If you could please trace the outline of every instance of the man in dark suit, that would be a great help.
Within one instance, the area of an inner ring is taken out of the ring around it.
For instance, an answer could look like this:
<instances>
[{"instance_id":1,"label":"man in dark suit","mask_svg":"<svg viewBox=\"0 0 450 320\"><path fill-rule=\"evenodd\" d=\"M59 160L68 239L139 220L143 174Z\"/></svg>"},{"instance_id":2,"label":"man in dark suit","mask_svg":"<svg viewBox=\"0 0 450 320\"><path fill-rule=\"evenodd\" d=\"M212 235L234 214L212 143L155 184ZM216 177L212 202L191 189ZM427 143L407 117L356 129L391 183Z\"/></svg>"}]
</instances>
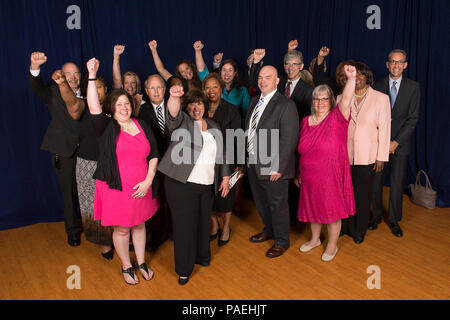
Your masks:
<instances>
[{"instance_id":1,"label":"man in dark suit","mask_svg":"<svg viewBox=\"0 0 450 320\"><path fill-rule=\"evenodd\" d=\"M31 62L29 76L29 81L31 89L36 96L46 104L49 109L51 116L51 121L44 137L41 148L52 153L53 166L57 175L62 197L65 226L69 245L74 246L80 246L80 240L81 226L77 218L77 197L75 171L76 157L74 156L78 145L78 125L77 121L72 119L62 98L60 92L59 87L53 80L48 86L44 84L40 71L40 66L46 62L47 58L43 52L33 52L30 58ZM80 83L81 75L78 68L75 64L69 62L63 65L62 70L70 87L77 96L81 98Z\"/></svg>"},{"instance_id":2,"label":"man in dark suit","mask_svg":"<svg viewBox=\"0 0 450 320\"><path fill-rule=\"evenodd\" d=\"M158 149L162 158L167 149L170 142L170 138L165 119L166 111L166 102L164 99L166 87L164 81L161 76L155 74L148 77L144 84L146 92L150 101L142 105L139 112L139 117L149 124L156 138ZM160 203L160 207L158 211L147 223L146 229L148 230L149 234L148 238L150 241L147 248L154 252L168 237L170 226L169 213L163 185L164 181L162 172L157 171L155 182L158 184L158 196Z\"/></svg>"},{"instance_id":3,"label":"man in dark suit","mask_svg":"<svg viewBox=\"0 0 450 320\"><path fill-rule=\"evenodd\" d=\"M249 180L255 203L264 224L264 228L262 232L251 237L250 241L256 243L274 239L274 245L267 251L266 256L272 258L280 256L288 249L290 244L289 235L289 226L288 185L289 179L293 179L295 172L295 149L297 145L299 128L298 114L294 103L276 90L279 82L277 71L273 66L266 66L261 69L258 78L258 86L261 91L261 95L255 96L250 102L246 120L245 128L248 134L246 147L247 155L247 169Z\"/></svg>"},{"instance_id":4,"label":"man in dark suit","mask_svg":"<svg viewBox=\"0 0 450 320\"><path fill-rule=\"evenodd\" d=\"M296 40L289 41L288 50L284 57L284 68L287 78L280 77L280 80L277 86L277 89L279 93L291 99L296 104L299 122L306 116L311 114L312 96L313 88L301 79L301 73L304 67L304 62L302 52L295 50L297 44ZM289 197L290 221L293 226L297 223L297 216L299 197L298 189L292 181L289 184ZM265 49L256 49L254 52L254 58L250 73L250 78L257 78L261 66L260 62L265 55Z\"/></svg>"},{"instance_id":5,"label":"man in dark suit","mask_svg":"<svg viewBox=\"0 0 450 320\"><path fill-rule=\"evenodd\" d=\"M374 89L384 93L390 95L391 107L391 135L389 163L390 169L390 193L388 213L388 218L392 233L398 237L402 237L403 233L398 223L402 217L402 198L407 166L407 162L411 147L411 136L419 119L420 88L418 83L414 81L402 76L403 71L407 68L407 55L405 51L397 49L390 52L386 65L389 71L389 76L375 83ZM373 199L373 218L369 225L369 230L375 230L381 221L382 211L382 191L386 166L383 170L375 175Z\"/></svg>"}]
</instances>

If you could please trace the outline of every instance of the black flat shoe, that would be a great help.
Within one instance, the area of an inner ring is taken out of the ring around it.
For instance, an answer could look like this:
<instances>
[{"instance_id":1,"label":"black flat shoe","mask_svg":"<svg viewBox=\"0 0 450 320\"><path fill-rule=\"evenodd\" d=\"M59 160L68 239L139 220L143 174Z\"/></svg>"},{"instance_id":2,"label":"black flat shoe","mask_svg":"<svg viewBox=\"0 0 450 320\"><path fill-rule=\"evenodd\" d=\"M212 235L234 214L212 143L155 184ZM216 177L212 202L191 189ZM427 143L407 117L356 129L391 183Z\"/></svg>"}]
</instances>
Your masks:
<instances>
[{"instance_id":1,"label":"black flat shoe","mask_svg":"<svg viewBox=\"0 0 450 320\"><path fill-rule=\"evenodd\" d=\"M221 240L219 236L218 242L218 246L220 247L225 245L230 241L231 235L231 228L230 226L229 236L227 240Z\"/></svg>"},{"instance_id":2,"label":"black flat shoe","mask_svg":"<svg viewBox=\"0 0 450 320\"><path fill-rule=\"evenodd\" d=\"M189 281L189 277L188 277L184 279L183 280L180 276L178 280L179 285L184 285Z\"/></svg>"},{"instance_id":3,"label":"black flat shoe","mask_svg":"<svg viewBox=\"0 0 450 320\"><path fill-rule=\"evenodd\" d=\"M360 244L364 241L364 237L358 237L360 236L356 237L353 238L354 242L354 243L359 244Z\"/></svg>"},{"instance_id":4,"label":"black flat shoe","mask_svg":"<svg viewBox=\"0 0 450 320\"><path fill-rule=\"evenodd\" d=\"M399 223L393 223L389 226L391 226L391 230L392 234L396 236L397 237L401 237L403 236L403 232L399 225L397 224Z\"/></svg>"},{"instance_id":5,"label":"black flat shoe","mask_svg":"<svg viewBox=\"0 0 450 320\"><path fill-rule=\"evenodd\" d=\"M121 270L124 275L125 273L129 275L134 281L135 277L135 276L133 268L131 267L125 270L121 267ZM139 282L134 283L130 283L125 280L125 282L129 285L135 285Z\"/></svg>"},{"instance_id":6,"label":"black flat shoe","mask_svg":"<svg viewBox=\"0 0 450 320\"><path fill-rule=\"evenodd\" d=\"M72 234L68 236L68 240L67 240L69 245L74 247L79 246L80 246L81 241L80 236L79 234Z\"/></svg>"},{"instance_id":7,"label":"black flat shoe","mask_svg":"<svg viewBox=\"0 0 450 320\"><path fill-rule=\"evenodd\" d=\"M108 260L112 260L114 255L114 250L112 247L112 249L105 253L101 253L104 258Z\"/></svg>"},{"instance_id":8,"label":"black flat shoe","mask_svg":"<svg viewBox=\"0 0 450 320\"><path fill-rule=\"evenodd\" d=\"M379 224L382 222L378 220L375 220L370 222L369 221L368 230L376 230L378 228L378 224Z\"/></svg>"},{"instance_id":9,"label":"black flat shoe","mask_svg":"<svg viewBox=\"0 0 450 320\"><path fill-rule=\"evenodd\" d=\"M150 273L147 266L145 262L140 265L137 267L147 273L149 276L150 274ZM154 277L154 272L152 272L152 277L151 275L150 279L146 279L143 275L144 280L149 281L153 279Z\"/></svg>"}]
</instances>

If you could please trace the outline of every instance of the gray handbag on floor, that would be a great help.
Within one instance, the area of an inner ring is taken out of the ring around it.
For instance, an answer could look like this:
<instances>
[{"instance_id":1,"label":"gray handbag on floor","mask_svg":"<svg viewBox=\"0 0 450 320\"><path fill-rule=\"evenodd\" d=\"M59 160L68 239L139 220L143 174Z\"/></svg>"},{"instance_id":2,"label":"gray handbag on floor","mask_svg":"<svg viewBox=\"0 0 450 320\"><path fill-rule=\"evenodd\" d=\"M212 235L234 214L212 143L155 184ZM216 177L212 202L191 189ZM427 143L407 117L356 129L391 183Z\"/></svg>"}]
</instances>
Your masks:
<instances>
[{"instance_id":1,"label":"gray handbag on floor","mask_svg":"<svg viewBox=\"0 0 450 320\"><path fill-rule=\"evenodd\" d=\"M415 184L410 184L411 192L412 196L411 200L415 203L429 209L434 209L436 205L437 192L432 189L430 181L425 171L421 170L417 173ZM420 184L420 176L423 172L426 181L426 185L424 186Z\"/></svg>"}]
</instances>

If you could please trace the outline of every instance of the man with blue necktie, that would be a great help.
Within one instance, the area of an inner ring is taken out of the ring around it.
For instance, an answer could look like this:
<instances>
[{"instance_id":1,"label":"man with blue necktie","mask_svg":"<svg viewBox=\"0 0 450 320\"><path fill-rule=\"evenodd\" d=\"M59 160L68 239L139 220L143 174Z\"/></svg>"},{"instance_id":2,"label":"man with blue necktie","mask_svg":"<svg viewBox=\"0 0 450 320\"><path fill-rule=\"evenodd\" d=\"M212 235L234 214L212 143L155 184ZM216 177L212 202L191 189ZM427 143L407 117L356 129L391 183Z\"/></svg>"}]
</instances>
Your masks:
<instances>
[{"instance_id":1,"label":"man with blue necktie","mask_svg":"<svg viewBox=\"0 0 450 320\"><path fill-rule=\"evenodd\" d=\"M415 129L419 116L420 94L420 88L418 83L403 76L403 72L408 66L406 51L396 49L390 52L386 65L389 72L389 76L375 83L374 89L389 95L392 109L391 114L391 135L389 164L390 168L390 194L388 210L388 220L393 234L398 237L403 237L403 232L398 223L402 217L402 198L408 158L411 148L411 136ZM375 175L374 190L372 201L373 207L373 218L368 227L369 230L375 230L381 221L382 211L382 191L386 166L383 170Z\"/></svg>"}]
</instances>

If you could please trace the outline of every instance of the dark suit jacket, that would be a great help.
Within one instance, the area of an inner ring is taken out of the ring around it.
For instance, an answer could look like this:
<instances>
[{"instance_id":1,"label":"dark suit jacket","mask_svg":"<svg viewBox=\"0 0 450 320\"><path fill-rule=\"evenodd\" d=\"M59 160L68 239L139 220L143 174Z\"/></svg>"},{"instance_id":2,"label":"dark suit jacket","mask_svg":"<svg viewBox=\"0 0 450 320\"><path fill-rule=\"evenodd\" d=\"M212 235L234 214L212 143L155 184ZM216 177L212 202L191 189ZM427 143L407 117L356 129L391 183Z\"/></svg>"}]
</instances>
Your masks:
<instances>
[{"instance_id":1,"label":"dark suit jacket","mask_svg":"<svg viewBox=\"0 0 450 320\"><path fill-rule=\"evenodd\" d=\"M271 158L270 164L264 163L264 160L257 156L256 163L256 171L259 179L270 180L270 171L274 171L282 174L281 179L289 179L294 177L295 173L295 149L297 146L299 134L299 122L297 110L295 103L291 100L278 92L277 91L267 105L258 123L255 136L257 139L259 148L261 148L261 144L264 140L267 144L267 156ZM253 111L260 98L260 95L253 97L250 102L245 124L245 130L249 130L250 121ZM279 135L278 142L278 152L272 153L271 141L274 133L270 129L278 129ZM264 129L267 134L267 139L261 138L261 134ZM265 169L268 174L262 174L261 169Z\"/></svg>"},{"instance_id":2,"label":"dark suit jacket","mask_svg":"<svg viewBox=\"0 0 450 320\"><path fill-rule=\"evenodd\" d=\"M411 149L411 136L415 129L419 117L420 95L420 88L418 83L403 76L396 100L391 112L391 141L396 140L399 144L394 154L407 156L409 154ZM389 76L376 82L373 87L374 89L389 95L390 91L389 86Z\"/></svg>"},{"instance_id":3,"label":"dark suit jacket","mask_svg":"<svg viewBox=\"0 0 450 320\"><path fill-rule=\"evenodd\" d=\"M151 102L147 102L141 106L139 114L139 118L144 120L151 128L156 138L158 146L160 156L162 157L167 149L170 142L170 138L169 131L165 123L165 131L163 134L159 125L156 113ZM164 101L165 110L167 105L167 101Z\"/></svg>"},{"instance_id":4,"label":"dark suit jacket","mask_svg":"<svg viewBox=\"0 0 450 320\"><path fill-rule=\"evenodd\" d=\"M291 92L290 99L293 100L297 108L298 117L300 121L306 116L311 114L312 96L313 88L301 79L300 78L293 92ZM250 76L249 76L253 83L257 84L257 80L259 72L262 67L262 63L256 64L258 65L252 64L250 71ZM277 88L278 92L284 96L287 79L279 75L280 81ZM260 93L258 89L258 94Z\"/></svg>"},{"instance_id":5,"label":"dark suit jacket","mask_svg":"<svg viewBox=\"0 0 450 320\"><path fill-rule=\"evenodd\" d=\"M61 97L58 85L52 81L48 86L44 84L41 74L37 77L35 77L29 73L29 82L32 92L42 101L47 105L51 115L51 121L48 127L42 142L41 149L45 150L58 155L69 158L73 156L78 146L79 138L78 122L72 119L68 112L65 104Z\"/></svg>"}]
</instances>

